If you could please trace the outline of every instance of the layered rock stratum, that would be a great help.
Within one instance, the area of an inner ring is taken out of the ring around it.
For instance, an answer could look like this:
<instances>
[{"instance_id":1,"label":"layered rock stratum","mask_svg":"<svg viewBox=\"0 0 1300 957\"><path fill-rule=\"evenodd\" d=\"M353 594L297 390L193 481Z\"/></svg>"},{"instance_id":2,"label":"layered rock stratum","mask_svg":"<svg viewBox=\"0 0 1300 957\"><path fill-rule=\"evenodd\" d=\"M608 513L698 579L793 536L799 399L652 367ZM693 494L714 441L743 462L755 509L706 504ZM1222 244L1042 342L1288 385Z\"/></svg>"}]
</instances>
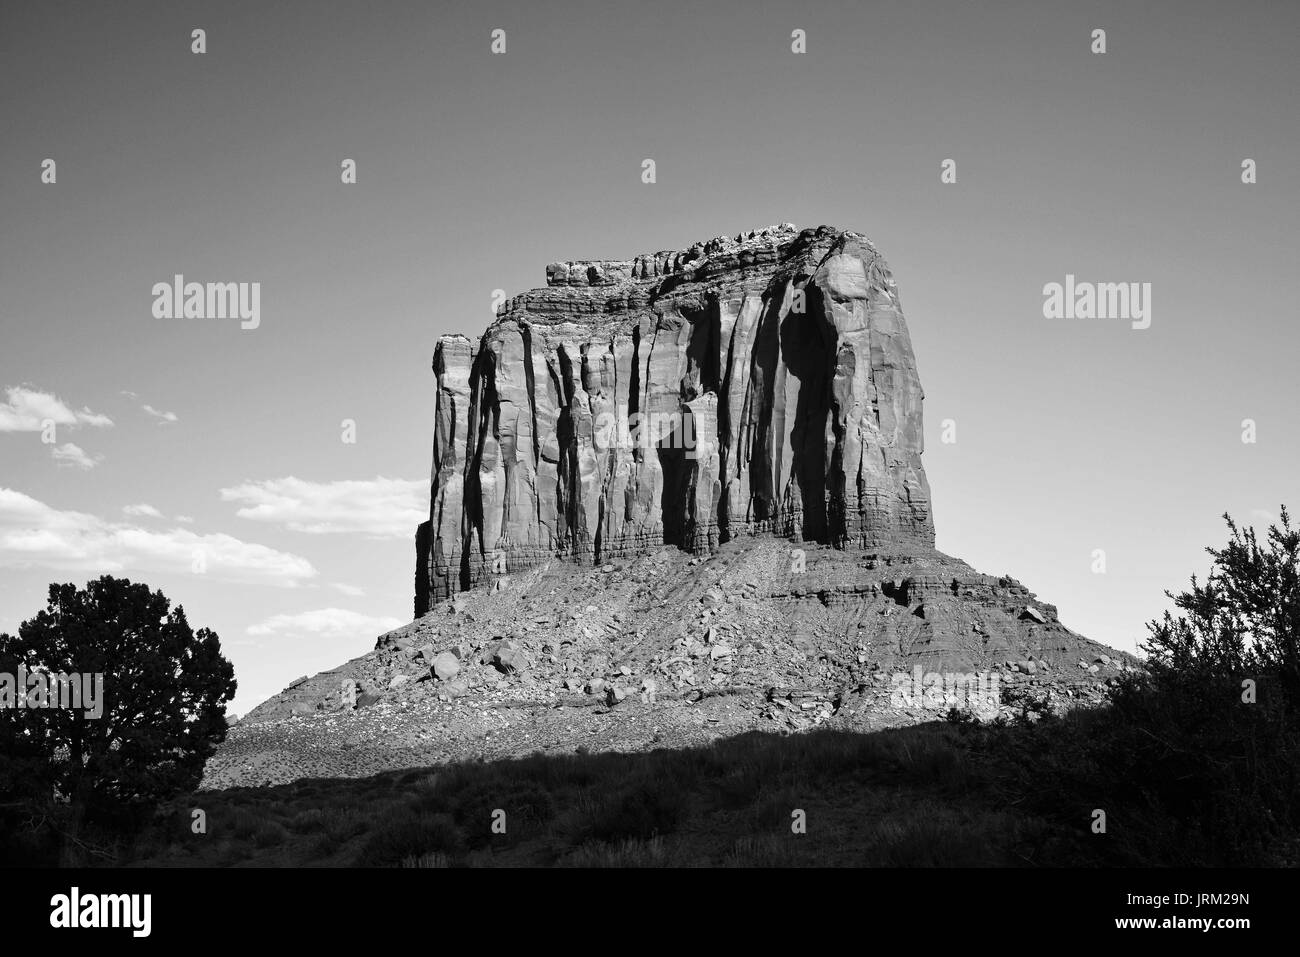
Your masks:
<instances>
[{"instance_id":1,"label":"layered rock stratum","mask_svg":"<svg viewBox=\"0 0 1300 957\"><path fill-rule=\"evenodd\" d=\"M547 267L547 286L513 298L478 342L447 335L437 345L433 362L437 383L430 521L418 534L416 613L460 590L558 558L592 565L670 544L699 554L737 537L767 534L842 546L934 545L929 489L922 464L922 389L896 286L885 260L866 236L825 226L801 231L787 224L626 260L560 262Z\"/></svg>"},{"instance_id":2,"label":"layered rock stratum","mask_svg":"<svg viewBox=\"0 0 1300 957\"><path fill-rule=\"evenodd\" d=\"M300 679L238 723L206 769L204 787L263 784L526 754L683 747L753 730L786 732L821 726L864 732L941 717L952 706L988 716L1027 706L1063 709L1101 701L1105 687L1137 662L1066 628L1055 609L1009 575L989 576L936 549L929 487L922 464L922 390L897 288L880 253L858 232L784 225L628 260L564 262L547 267L548 285L506 302L479 342L445 336L436 348L437 399L430 518L417 533L417 618L379 638L373 651L327 672Z\"/></svg>"}]
</instances>

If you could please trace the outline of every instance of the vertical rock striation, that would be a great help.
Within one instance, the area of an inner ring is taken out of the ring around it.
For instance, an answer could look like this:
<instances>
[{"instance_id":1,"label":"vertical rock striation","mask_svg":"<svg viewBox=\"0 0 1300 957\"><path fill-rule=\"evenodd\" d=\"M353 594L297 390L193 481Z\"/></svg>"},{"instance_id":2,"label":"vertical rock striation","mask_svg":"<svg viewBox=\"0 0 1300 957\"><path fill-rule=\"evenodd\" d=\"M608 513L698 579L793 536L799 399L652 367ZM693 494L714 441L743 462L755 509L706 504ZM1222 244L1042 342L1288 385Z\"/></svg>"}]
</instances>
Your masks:
<instances>
[{"instance_id":1,"label":"vertical rock striation","mask_svg":"<svg viewBox=\"0 0 1300 957\"><path fill-rule=\"evenodd\" d=\"M477 344L461 336L444 336L434 354L437 394L429 521L417 533L416 614L460 589L555 558L595 564L671 544L698 553L740 536L769 534L841 546L933 548L929 489L921 462L923 394L895 283L883 258L864 235L825 226L801 230L786 224L628 260L555 263L547 267L547 285L508 301Z\"/></svg>"}]
</instances>

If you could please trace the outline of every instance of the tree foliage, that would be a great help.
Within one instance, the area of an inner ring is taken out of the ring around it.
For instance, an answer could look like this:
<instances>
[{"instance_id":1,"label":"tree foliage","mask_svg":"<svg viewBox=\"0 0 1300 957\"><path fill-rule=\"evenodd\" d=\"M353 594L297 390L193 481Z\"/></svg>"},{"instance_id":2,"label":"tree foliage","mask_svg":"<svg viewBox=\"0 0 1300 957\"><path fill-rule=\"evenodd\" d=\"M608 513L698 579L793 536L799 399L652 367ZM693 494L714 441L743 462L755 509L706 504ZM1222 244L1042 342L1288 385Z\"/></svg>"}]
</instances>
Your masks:
<instances>
[{"instance_id":1,"label":"tree foliage","mask_svg":"<svg viewBox=\"0 0 1300 957\"><path fill-rule=\"evenodd\" d=\"M79 589L72 584L50 585L47 608L21 625L16 636L0 633L0 674L42 671L50 675L103 676L102 715L94 719L84 709L13 707L0 711L0 803L13 798L69 804L80 818L86 812L152 805L163 798L197 786L206 760L226 733L225 706L236 690L232 664L221 654L219 636L205 628L193 631L181 606L174 608L163 594L143 584L104 576Z\"/></svg>"},{"instance_id":2,"label":"tree foliage","mask_svg":"<svg viewBox=\"0 0 1300 957\"><path fill-rule=\"evenodd\" d=\"M1177 595L1167 593L1182 613L1176 617L1169 612L1148 626L1151 634L1145 648L1151 669L1166 677L1235 679L1252 675L1276 679L1293 701L1300 684L1300 530L1292 529L1288 510L1283 505L1279 523L1270 526L1262 543L1253 527L1241 528L1225 513L1230 536L1225 548L1206 548L1214 563L1204 585L1193 575L1190 589Z\"/></svg>"}]
</instances>

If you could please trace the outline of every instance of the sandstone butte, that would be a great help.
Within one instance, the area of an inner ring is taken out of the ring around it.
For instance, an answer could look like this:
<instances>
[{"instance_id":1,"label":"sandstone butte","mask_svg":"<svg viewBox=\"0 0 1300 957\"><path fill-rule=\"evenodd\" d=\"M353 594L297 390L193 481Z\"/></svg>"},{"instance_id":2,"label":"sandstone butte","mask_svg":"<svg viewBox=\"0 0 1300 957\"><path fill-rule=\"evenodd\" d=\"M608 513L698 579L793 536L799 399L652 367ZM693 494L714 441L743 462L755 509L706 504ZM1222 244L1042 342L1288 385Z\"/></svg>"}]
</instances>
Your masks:
<instances>
[{"instance_id":1,"label":"sandstone butte","mask_svg":"<svg viewBox=\"0 0 1300 957\"><path fill-rule=\"evenodd\" d=\"M557 558L590 565L670 545L701 554L740 536L771 535L845 548L934 547L929 488L922 463L922 389L896 286L885 260L866 236L825 226L801 230L785 224L627 260L562 262L547 267L547 286L510 299L477 344L461 336L443 336L432 359L437 382L430 518L417 532L416 614L462 589Z\"/></svg>"},{"instance_id":2,"label":"sandstone butte","mask_svg":"<svg viewBox=\"0 0 1300 957\"><path fill-rule=\"evenodd\" d=\"M893 662L975 667L1026 656L1090 660L1099 647L1060 625L1056 612L1007 575L993 579L936 550L930 491L923 465L922 386L896 283L883 256L866 236L850 230L783 224L626 260L553 262L546 270L547 286L509 299L477 343L459 335L443 336L433 354L436 389L430 516L416 531L415 618L449 597L556 562L592 567L673 547L695 555L715 554L729 543L781 540L840 553L812 575L768 568L761 586L794 616L815 595L824 607L852 596L858 625ZM911 612L892 622L881 603Z\"/></svg>"},{"instance_id":3,"label":"sandstone butte","mask_svg":"<svg viewBox=\"0 0 1300 957\"><path fill-rule=\"evenodd\" d=\"M547 267L548 285L505 302L478 343L453 335L438 342L430 517L417 531L416 618L377 639L374 651L313 677L302 677L240 721L205 772L205 787L276 783L576 747L627 751L690 746L752 730L799 730L820 725L865 732L936 718L935 704L897 696L899 681L953 674L998 680L998 702L945 696L941 704L1009 715L1025 699L1059 709L1092 704L1137 661L1074 633L1014 577L986 575L936 549L930 491L923 466L922 390L896 284L875 246L855 231L783 225L629 260L564 262Z\"/></svg>"}]
</instances>

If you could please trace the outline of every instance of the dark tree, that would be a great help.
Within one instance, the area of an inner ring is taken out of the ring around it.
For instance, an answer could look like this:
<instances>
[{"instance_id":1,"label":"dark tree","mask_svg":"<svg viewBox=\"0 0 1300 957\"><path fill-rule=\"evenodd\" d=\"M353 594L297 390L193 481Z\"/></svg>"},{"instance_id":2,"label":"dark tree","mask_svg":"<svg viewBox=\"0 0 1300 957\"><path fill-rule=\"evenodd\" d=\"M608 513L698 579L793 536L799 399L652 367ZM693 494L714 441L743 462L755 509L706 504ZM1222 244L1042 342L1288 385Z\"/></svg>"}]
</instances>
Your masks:
<instances>
[{"instance_id":1,"label":"dark tree","mask_svg":"<svg viewBox=\"0 0 1300 957\"><path fill-rule=\"evenodd\" d=\"M180 605L173 610L167 597L143 584L104 576L80 589L71 584L50 585L47 608L20 626L17 637L0 633L0 674L17 675L19 671L103 677L102 715L95 719L81 709L19 707L0 709L0 802L19 796L31 807L67 805L72 840L87 814L148 807L162 799L197 786L206 760L226 733L225 706L237 690L231 663L221 655L219 636L207 629L192 630Z\"/></svg>"},{"instance_id":2,"label":"dark tree","mask_svg":"<svg viewBox=\"0 0 1300 957\"><path fill-rule=\"evenodd\" d=\"M1167 611L1162 619L1148 625L1151 635L1146 647L1153 668L1177 675L1201 678L1234 678L1251 674L1275 677L1293 702L1300 690L1300 532L1291 527L1288 510L1283 505L1279 524L1271 525L1262 544L1253 528L1242 529L1225 513L1231 538L1223 549L1207 548L1215 563L1203 586L1193 575L1190 590L1177 595L1168 593L1183 614L1175 617Z\"/></svg>"}]
</instances>

